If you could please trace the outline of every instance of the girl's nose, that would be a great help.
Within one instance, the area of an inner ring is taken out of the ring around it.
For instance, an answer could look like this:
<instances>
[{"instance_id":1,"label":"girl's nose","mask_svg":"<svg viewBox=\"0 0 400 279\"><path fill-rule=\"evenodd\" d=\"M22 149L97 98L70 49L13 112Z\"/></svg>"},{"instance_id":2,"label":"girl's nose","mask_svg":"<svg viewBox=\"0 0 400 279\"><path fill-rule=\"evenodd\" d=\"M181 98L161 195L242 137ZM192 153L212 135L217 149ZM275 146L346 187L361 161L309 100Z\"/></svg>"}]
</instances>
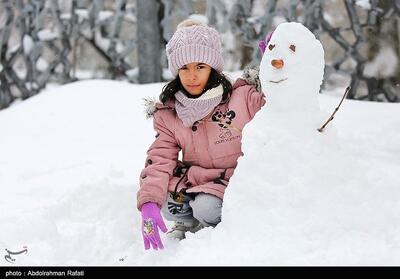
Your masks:
<instances>
[{"instance_id":1,"label":"girl's nose","mask_svg":"<svg viewBox=\"0 0 400 279\"><path fill-rule=\"evenodd\" d=\"M271 61L271 65L277 69L281 69L284 65L284 61L281 59L274 59Z\"/></svg>"},{"instance_id":2,"label":"girl's nose","mask_svg":"<svg viewBox=\"0 0 400 279\"><path fill-rule=\"evenodd\" d=\"M197 77L195 72L190 72L189 75L189 80L196 80Z\"/></svg>"}]
</instances>

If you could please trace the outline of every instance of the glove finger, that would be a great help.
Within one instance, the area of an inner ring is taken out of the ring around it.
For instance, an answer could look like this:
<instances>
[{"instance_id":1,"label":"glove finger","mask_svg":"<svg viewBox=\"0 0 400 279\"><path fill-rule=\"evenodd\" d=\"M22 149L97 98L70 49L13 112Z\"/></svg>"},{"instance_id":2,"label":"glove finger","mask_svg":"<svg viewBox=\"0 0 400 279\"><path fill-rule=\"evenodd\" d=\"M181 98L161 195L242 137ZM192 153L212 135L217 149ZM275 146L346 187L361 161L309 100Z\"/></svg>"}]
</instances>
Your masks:
<instances>
[{"instance_id":1,"label":"glove finger","mask_svg":"<svg viewBox=\"0 0 400 279\"><path fill-rule=\"evenodd\" d=\"M154 235L153 235L149 237L150 242L152 247L154 250L158 250L157 242L156 241L154 237Z\"/></svg>"},{"instance_id":2,"label":"glove finger","mask_svg":"<svg viewBox=\"0 0 400 279\"><path fill-rule=\"evenodd\" d=\"M145 250L148 250L150 247L150 241L146 238L148 237L143 236L144 240L144 244Z\"/></svg>"},{"instance_id":3,"label":"glove finger","mask_svg":"<svg viewBox=\"0 0 400 279\"><path fill-rule=\"evenodd\" d=\"M167 232L168 229L167 228L162 218L160 218L159 222L157 222L158 227L160 228L163 233Z\"/></svg>"},{"instance_id":4,"label":"glove finger","mask_svg":"<svg viewBox=\"0 0 400 279\"><path fill-rule=\"evenodd\" d=\"M163 249L164 247L159 234L158 230L157 230L154 236L155 240L157 244L160 249Z\"/></svg>"}]
</instances>

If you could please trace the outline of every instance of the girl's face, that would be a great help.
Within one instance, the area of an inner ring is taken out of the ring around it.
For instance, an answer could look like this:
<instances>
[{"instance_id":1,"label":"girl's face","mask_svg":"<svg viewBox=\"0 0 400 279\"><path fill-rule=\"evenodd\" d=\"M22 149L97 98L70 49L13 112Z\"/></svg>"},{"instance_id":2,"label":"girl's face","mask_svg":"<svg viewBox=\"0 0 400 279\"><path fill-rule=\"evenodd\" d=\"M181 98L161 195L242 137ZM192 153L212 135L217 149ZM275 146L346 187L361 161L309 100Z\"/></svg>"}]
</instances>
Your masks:
<instances>
[{"instance_id":1,"label":"girl's face","mask_svg":"<svg viewBox=\"0 0 400 279\"><path fill-rule=\"evenodd\" d=\"M201 95L208 81L211 71L211 66L204 63L195 62L184 65L180 68L178 72L179 77L182 85L183 85L184 89L192 95L197 96Z\"/></svg>"}]
</instances>

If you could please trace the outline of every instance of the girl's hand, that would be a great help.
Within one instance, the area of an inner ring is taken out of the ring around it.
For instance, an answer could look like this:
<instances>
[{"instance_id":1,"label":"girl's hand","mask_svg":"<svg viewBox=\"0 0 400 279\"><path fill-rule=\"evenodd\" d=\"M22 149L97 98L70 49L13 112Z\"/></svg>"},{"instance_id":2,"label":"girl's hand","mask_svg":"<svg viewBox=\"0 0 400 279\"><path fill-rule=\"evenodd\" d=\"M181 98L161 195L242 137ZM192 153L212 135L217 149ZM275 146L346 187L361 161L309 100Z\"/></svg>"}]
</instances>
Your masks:
<instances>
[{"instance_id":1,"label":"girl's hand","mask_svg":"<svg viewBox=\"0 0 400 279\"><path fill-rule=\"evenodd\" d=\"M156 250L164 248L160 237L158 229L161 229L162 232L167 232L167 229L160 213L160 209L156 203L152 202L147 202L141 207L142 223L142 233L144 241L144 246L147 251L150 247L150 243L154 250Z\"/></svg>"}]
</instances>

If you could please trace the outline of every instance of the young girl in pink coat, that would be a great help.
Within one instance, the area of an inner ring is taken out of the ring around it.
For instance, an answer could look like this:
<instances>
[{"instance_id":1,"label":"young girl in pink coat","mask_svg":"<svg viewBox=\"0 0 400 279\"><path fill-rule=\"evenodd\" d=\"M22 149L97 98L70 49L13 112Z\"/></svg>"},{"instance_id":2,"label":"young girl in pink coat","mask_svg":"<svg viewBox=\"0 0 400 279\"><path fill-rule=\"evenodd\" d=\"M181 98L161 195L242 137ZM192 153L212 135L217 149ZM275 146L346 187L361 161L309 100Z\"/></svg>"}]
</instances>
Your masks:
<instances>
[{"instance_id":1,"label":"young girl in pink coat","mask_svg":"<svg viewBox=\"0 0 400 279\"><path fill-rule=\"evenodd\" d=\"M218 32L213 28L192 20L187 20L181 23L166 47L169 69L175 78L164 87L160 97L160 102L149 108L150 115L154 117L155 140L148 150L144 168L140 175L140 188L137 194L137 207L142 213L142 231L145 249L149 249L150 245L155 249L163 249L158 229L167 232L161 213L162 212L166 220L175 221L175 225L167 235L182 240L188 231L195 232L204 227L210 226L214 227L220 222L224 194L236 166L238 158L243 155L241 149L242 129L265 103L265 95L257 91L256 86L243 79L238 79L233 85L222 73L224 63L221 53L221 44ZM180 150L182 154L182 160L177 160Z\"/></svg>"}]
</instances>

